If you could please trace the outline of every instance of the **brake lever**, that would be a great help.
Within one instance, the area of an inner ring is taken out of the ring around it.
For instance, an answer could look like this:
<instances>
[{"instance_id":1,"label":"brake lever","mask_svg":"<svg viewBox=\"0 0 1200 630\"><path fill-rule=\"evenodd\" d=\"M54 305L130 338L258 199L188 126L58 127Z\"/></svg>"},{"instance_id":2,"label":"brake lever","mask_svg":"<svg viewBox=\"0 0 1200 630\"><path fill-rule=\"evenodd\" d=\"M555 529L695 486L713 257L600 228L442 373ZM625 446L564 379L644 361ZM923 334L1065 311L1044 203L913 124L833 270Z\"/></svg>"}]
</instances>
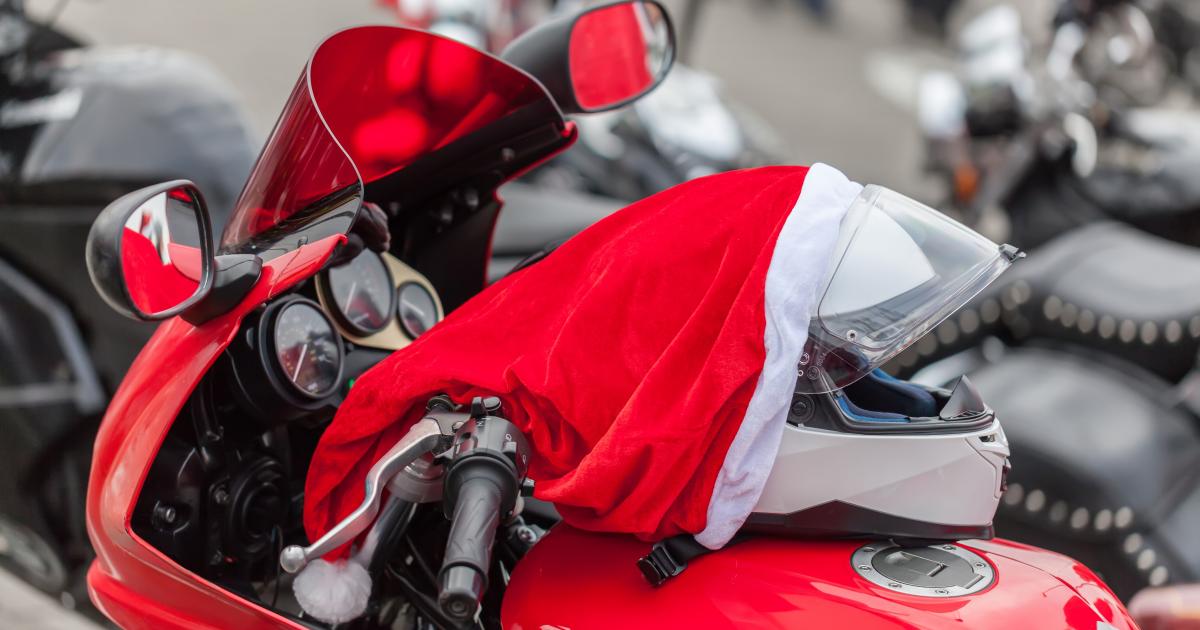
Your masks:
<instances>
[{"instance_id":1,"label":"brake lever","mask_svg":"<svg viewBox=\"0 0 1200 630\"><path fill-rule=\"evenodd\" d=\"M370 526L379 512L382 494L388 482L424 453L441 451L448 447L454 433L451 423L444 417L460 414L431 414L415 424L370 470L366 476L364 498L361 505L314 543L306 547L291 545L283 549L279 558L280 565L287 573L297 573L313 559L318 558L352 541Z\"/></svg>"}]
</instances>

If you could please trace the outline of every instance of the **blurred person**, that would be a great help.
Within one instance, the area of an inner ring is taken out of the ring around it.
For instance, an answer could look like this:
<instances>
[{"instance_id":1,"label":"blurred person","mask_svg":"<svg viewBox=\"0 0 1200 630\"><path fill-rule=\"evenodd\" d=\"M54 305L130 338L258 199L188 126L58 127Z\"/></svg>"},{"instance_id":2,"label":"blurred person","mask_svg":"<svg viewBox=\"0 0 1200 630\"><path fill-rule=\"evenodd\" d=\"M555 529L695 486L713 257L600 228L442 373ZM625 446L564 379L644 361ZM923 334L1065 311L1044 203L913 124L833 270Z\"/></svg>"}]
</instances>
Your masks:
<instances>
[{"instance_id":1,"label":"blurred person","mask_svg":"<svg viewBox=\"0 0 1200 630\"><path fill-rule=\"evenodd\" d=\"M1145 589L1139 593L1130 601L1129 610L1136 621L1143 630L1200 630L1200 584L1186 584L1167 587Z\"/></svg>"}]
</instances>

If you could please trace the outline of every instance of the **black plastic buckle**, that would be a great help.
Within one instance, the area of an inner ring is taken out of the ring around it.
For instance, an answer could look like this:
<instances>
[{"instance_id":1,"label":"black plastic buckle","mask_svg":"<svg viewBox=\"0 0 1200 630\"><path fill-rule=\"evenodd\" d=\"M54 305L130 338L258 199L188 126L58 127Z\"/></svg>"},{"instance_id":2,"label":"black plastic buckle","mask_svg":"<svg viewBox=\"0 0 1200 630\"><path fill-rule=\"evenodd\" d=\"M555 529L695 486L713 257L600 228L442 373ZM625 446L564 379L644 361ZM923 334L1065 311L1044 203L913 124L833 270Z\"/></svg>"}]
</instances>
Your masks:
<instances>
[{"instance_id":1,"label":"black plastic buckle","mask_svg":"<svg viewBox=\"0 0 1200 630\"><path fill-rule=\"evenodd\" d=\"M660 541L652 546L650 553L646 556L639 558L637 565L646 580L654 587L660 586L668 580L680 574L687 566L686 562L677 561L671 554L668 548Z\"/></svg>"}]
</instances>

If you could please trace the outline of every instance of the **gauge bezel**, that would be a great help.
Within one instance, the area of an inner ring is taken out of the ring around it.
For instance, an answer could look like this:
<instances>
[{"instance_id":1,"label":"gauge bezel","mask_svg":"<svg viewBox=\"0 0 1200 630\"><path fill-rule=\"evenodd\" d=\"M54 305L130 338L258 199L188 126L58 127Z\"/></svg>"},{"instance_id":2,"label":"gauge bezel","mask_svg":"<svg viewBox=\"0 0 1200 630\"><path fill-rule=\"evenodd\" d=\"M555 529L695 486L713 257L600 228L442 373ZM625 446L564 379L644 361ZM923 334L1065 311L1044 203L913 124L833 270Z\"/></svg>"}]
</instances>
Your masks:
<instances>
[{"instance_id":1,"label":"gauge bezel","mask_svg":"<svg viewBox=\"0 0 1200 630\"><path fill-rule=\"evenodd\" d=\"M384 331L391 323L391 318L396 316L397 308L397 293L394 277L388 264L379 253L365 249L348 264L360 257L368 255L373 256L383 270L386 277L385 286L389 288L389 302L383 310L385 316L381 324L373 329L365 328L355 323L342 311L334 294L335 284L331 276L332 268L321 271L321 281L318 285L321 293L322 301L328 304L328 311L337 324L353 335L359 337L368 337Z\"/></svg>"},{"instance_id":2,"label":"gauge bezel","mask_svg":"<svg viewBox=\"0 0 1200 630\"><path fill-rule=\"evenodd\" d=\"M260 359L264 366L266 375L276 390L289 396L307 402L322 401L338 393L341 388L346 359L343 337L321 305L313 300L298 296L290 296L268 305L264 311L258 327L258 344ZM301 389L289 378L279 360L276 346L275 333L280 316L288 308L302 303L314 309L327 324L333 336L337 353L337 370L332 386L325 391L316 393Z\"/></svg>"},{"instance_id":3,"label":"gauge bezel","mask_svg":"<svg viewBox=\"0 0 1200 630\"><path fill-rule=\"evenodd\" d=\"M420 288L429 298L435 309L435 320L430 327L431 328L441 322L443 318L440 313L440 304L435 294L423 283L412 280L402 282L393 290L393 306L392 313L395 318L401 333L411 341L415 341L419 335L414 335L408 329L400 312L401 304L400 295L405 289L411 285Z\"/></svg>"}]
</instances>

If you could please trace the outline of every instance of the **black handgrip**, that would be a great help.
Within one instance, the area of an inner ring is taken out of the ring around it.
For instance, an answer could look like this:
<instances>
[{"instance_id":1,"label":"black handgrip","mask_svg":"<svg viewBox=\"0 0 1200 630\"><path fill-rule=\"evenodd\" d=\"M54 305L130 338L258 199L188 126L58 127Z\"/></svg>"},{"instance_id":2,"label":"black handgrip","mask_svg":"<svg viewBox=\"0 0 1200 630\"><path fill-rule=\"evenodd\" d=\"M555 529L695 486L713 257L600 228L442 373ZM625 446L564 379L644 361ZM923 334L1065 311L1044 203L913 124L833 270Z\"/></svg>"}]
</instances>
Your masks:
<instances>
[{"instance_id":1,"label":"black handgrip","mask_svg":"<svg viewBox=\"0 0 1200 630\"><path fill-rule=\"evenodd\" d=\"M440 575L439 605L448 616L458 620L466 620L473 617L487 587L487 578L493 544L500 517L500 511L503 494L502 489L485 469L463 481L458 491L452 524Z\"/></svg>"},{"instance_id":2,"label":"black handgrip","mask_svg":"<svg viewBox=\"0 0 1200 630\"><path fill-rule=\"evenodd\" d=\"M487 589L493 545L499 522L512 514L526 470L529 453L528 444L518 428L500 416L486 415L499 412L500 400L476 398L472 403L472 419L457 429L453 453L443 480L443 507L452 524L439 576L439 606L448 617L464 623L473 618Z\"/></svg>"}]
</instances>

